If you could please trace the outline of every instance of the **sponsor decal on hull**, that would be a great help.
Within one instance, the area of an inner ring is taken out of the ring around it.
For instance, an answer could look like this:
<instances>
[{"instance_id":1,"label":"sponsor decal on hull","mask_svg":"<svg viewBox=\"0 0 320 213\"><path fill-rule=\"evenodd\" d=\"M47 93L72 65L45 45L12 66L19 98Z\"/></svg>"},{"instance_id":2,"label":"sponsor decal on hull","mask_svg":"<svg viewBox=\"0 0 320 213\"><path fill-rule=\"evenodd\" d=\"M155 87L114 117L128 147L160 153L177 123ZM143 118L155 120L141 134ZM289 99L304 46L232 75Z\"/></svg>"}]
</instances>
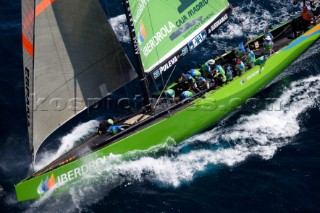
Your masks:
<instances>
[{"instance_id":1,"label":"sponsor decal on hull","mask_svg":"<svg viewBox=\"0 0 320 213\"><path fill-rule=\"evenodd\" d=\"M103 172L105 163L106 163L106 156L104 156L93 160L86 164L84 164L60 175L56 176L52 173L49 179L48 175L44 180L42 179L37 188L37 192L40 196L51 190L54 186L59 185L61 185L80 178L85 175L89 173L99 173Z\"/></svg>"}]
</instances>

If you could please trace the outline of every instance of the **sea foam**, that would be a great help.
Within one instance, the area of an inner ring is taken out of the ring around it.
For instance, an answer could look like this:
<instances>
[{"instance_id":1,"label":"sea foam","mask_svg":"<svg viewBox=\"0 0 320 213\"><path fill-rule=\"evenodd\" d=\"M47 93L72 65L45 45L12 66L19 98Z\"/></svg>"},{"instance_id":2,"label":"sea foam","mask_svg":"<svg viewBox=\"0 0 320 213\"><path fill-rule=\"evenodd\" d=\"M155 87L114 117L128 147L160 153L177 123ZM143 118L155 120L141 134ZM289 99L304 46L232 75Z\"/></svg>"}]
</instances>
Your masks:
<instances>
[{"instance_id":1,"label":"sea foam","mask_svg":"<svg viewBox=\"0 0 320 213\"><path fill-rule=\"evenodd\" d=\"M36 162L35 166L35 170L38 170L42 168L73 148L77 142L78 142L84 138L93 134L96 130L100 122L96 120L92 120L85 123L80 124L74 128L71 132L63 137L62 138L60 143L61 143L58 150L54 151L47 151L41 154L40 160Z\"/></svg>"}]
</instances>

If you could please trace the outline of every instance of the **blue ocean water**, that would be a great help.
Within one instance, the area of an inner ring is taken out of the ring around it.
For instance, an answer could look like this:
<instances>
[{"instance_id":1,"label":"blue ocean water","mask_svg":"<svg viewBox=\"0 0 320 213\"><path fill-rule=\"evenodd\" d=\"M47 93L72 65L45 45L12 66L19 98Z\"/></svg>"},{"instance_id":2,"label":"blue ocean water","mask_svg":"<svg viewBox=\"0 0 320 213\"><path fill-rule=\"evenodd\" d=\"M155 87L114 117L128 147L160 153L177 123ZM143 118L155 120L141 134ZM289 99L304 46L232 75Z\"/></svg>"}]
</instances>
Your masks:
<instances>
[{"instance_id":1,"label":"blue ocean water","mask_svg":"<svg viewBox=\"0 0 320 213\"><path fill-rule=\"evenodd\" d=\"M20 2L2 1L0 9L0 34L1 38L0 59L0 101L1 105L0 124L0 212L122 212L126 211L139 212L296 212L320 212L320 147L319 143L320 135L320 41L315 44L262 91L255 96L260 102L238 110L208 130L189 139L156 155L146 154L136 158L124 160L121 156L114 156L115 165L110 167L109 173L103 176L101 183L95 183L96 177L92 177L89 182L95 182L79 188L75 187L61 196L44 198L34 202L16 203L14 185L27 176L31 161L27 137L22 64ZM293 7L290 0L282 1L260 0L250 1L232 1L235 16L244 21L241 28L234 18L219 30L213 37L182 61L177 69L183 70L196 66L209 58L220 54L236 45L246 32L251 36L259 34L266 25L274 26L297 14L299 8ZM68 145L75 143L95 129L97 115L83 115L77 120L60 130L60 134L52 139L57 143L57 152L44 149L38 166L42 165L59 153L67 149ZM130 52L128 35L124 33L125 23L121 4L104 0L101 5L116 8L115 10L106 10L113 26L124 46Z\"/></svg>"}]
</instances>

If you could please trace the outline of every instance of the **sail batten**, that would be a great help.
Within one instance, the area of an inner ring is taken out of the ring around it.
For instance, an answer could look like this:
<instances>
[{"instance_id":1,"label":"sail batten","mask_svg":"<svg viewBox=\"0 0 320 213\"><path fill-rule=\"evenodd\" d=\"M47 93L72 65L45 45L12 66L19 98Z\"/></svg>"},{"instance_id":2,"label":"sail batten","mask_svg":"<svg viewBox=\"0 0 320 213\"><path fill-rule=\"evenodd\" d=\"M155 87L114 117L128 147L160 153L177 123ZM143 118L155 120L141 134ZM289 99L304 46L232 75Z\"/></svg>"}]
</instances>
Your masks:
<instances>
[{"instance_id":1,"label":"sail batten","mask_svg":"<svg viewBox=\"0 0 320 213\"><path fill-rule=\"evenodd\" d=\"M131 17L130 21L133 28L136 39L137 47L136 51L140 56L145 72L151 72L154 78L159 77L161 73L167 70L175 64L180 59L192 51L210 35L215 30L229 18L228 14L232 11L227 0L173 0L169 1L131 0L126 0L126 4Z\"/></svg>"},{"instance_id":2,"label":"sail batten","mask_svg":"<svg viewBox=\"0 0 320 213\"><path fill-rule=\"evenodd\" d=\"M110 25L98 0L28 0L22 1L23 19L23 38L27 113L28 118L30 147L36 153L43 142L48 136L66 122L107 95L135 78L136 74Z\"/></svg>"}]
</instances>

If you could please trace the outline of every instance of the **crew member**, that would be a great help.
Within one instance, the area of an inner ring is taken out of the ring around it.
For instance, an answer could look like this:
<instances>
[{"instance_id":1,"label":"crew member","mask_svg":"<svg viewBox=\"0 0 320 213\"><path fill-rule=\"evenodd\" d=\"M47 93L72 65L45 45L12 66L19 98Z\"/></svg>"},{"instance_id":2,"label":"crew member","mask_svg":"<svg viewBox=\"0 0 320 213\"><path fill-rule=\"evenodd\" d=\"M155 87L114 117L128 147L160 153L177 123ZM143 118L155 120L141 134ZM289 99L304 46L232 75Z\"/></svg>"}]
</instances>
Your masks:
<instances>
[{"instance_id":1,"label":"crew member","mask_svg":"<svg viewBox=\"0 0 320 213\"><path fill-rule=\"evenodd\" d=\"M237 73L237 75L241 76L244 72L245 74L246 69L244 64L240 58L238 58L236 62L236 66L235 66Z\"/></svg>"},{"instance_id":2,"label":"crew member","mask_svg":"<svg viewBox=\"0 0 320 213\"><path fill-rule=\"evenodd\" d=\"M206 77L204 78L209 78L212 74L213 69L214 71L215 60L211 59L209 60L203 65L201 70L202 72L202 76Z\"/></svg>"},{"instance_id":3,"label":"crew member","mask_svg":"<svg viewBox=\"0 0 320 213\"><path fill-rule=\"evenodd\" d=\"M164 93L165 96L173 99L175 98L175 90L173 89L167 89Z\"/></svg>"},{"instance_id":4,"label":"crew member","mask_svg":"<svg viewBox=\"0 0 320 213\"><path fill-rule=\"evenodd\" d=\"M269 32L269 28L267 26L264 30L265 39L267 36L270 36L271 40L275 39L274 38L271 32Z\"/></svg>"},{"instance_id":5,"label":"crew member","mask_svg":"<svg viewBox=\"0 0 320 213\"><path fill-rule=\"evenodd\" d=\"M236 55L238 58L242 58L244 55L246 51L246 48L248 44L248 38L249 37L245 36L244 40L241 42L236 50Z\"/></svg>"},{"instance_id":6,"label":"crew member","mask_svg":"<svg viewBox=\"0 0 320 213\"><path fill-rule=\"evenodd\" d=\"M111 119L106 120L108 121L102 121L99 125L98 130L98 134L101 135L105 133L106 129L107 129L112 125L114 125L114 121Z\"/></svg>"},{"instance_id":7,"label":"crew member","mask_svg":"<svg viewBox=\"0 0 320 213\"><path fill-rule=\"evenodd\" d=\"M227 81L232 81L233 79L233 73L230 65L228 63L227 68L227 74L226 72Z\"/></svg>"},{"instance_id":8,"label":"crew member","mask_svg":"<svg viewBox=\"0 0 320 213\"><path fill-rule=\"evenodd\" d=\"M197 83L199 89L202 90L209 89L209 85L205 78L201 76L199 77L196 76L195 79Z\"/></svg>"},{"instance_id":9,"label":"crew member","mask_svg":"<svg viewBox=\"0 0 320 213\"><path fill-rule=\"evenodd\" d=\"M192 88L193 86L194 88L195 80L190 74L188 74L182 73L180 78L177 81L177 82L179 86L180 89L181 87L181 90L188 90Z\"/></svg>"},{"instance_id":10,"label":"crew member","mask_svg":"<svg viewBox=\"0 0 320 213\"><path fill-rule=\"evenodd\" d=\"M186 74L182 73L182 76L181 76L183 80L188 82L188 86L189 88L187 89L196 89L197 87L196 81L195 80L190 74Z\"/></svg>"},{"instance_id":11,"label":"crew member","mask_svg":"<svg viewBox=\"0 0 320 213\"><path fill-rule=\"evenodd\" d=\"M219 73L223 75L225 75L225 71L222 67L222 66L217 64L215 68L216 71L217 69Z\"/></svg>"},{"instance_id":12,"label":"crew member","mask_svg":"<svg viewBox=\"0 0 320 213\"><path fill-rule=\"evenodd\" d=\"M217 69L216 72L214 76L214 77L216 81L218 86L222 86L226 81L227 79L225 75L225 74L220 73Z\"/></svg>"},{"instance_id":13,"label":"crew member","mask_svg":"<svg viewBox=\"0 0 320 213\"><path fill-rule=\"evenodd\" d=\"M124 130L121 126L117 125L114 125L110 126L107 130L107 132L112 134L113 135L117 134L119 132Z\"/></svg>"},{"instance_id":14,"label":"crew member","mask_svg":"<svg viewBox=\"0 0 320 213\"><path fill-rule=\"evenodd\" d=\"M301 11L301 16L303 23L303 29L305 33L308 29L314 16L308 9L307 6L303 6L302 13Z\"/></svg>"},{"instance_id":15,"label":"crew member","mask_svg":"<svg viewBox=\"0 0 320 213\"><path fill-rule=\"evenodd\" d=\"M246 60L247 64L249 67L250 68L254 67L255 65L255 56L254 52L249 49L251 48L247 48L246 53Z\"/></svg>"},{"instance_id":16,"label":"crew member","mask_svg":"<svg viewBox=\"0 0 320 213\"><path fill-rule=\"evenodd\" d=\"M180 96L180 99L183 100L190 98L194 95L193 94L191 91L187 90L185 91L183 91Z\"/></svg>"},{"instance_id":17,"label":"crew member","mask_svg":"<svg viewBox=\"0 0 320 213\"><path fill-rule=\"evenodd\" d=\"M266 55L270 56L273 52L273 48L274 44L270 36L267 36L264 41L264 43L263 43Z\"/></svg>"},{"instance_id":18,"label":"crew member","mask_svg":"<svg viewBox=\"0 0 320 213\"><path fill-rule=\"evenodd\" d=\"M188 72L188 74L190 74L194 79L196 76L199 77L201 76L201 72L198 70L194 69L190 69Z\"/></svg>"},{"instance_id":19,"label":"crew member","mask_svg":"<svg viewBox=\"0 0 320 213\"><path fill-rule=\"evenodd\" d=\"M266 56L268 55L263 55L265 56L262 56L256 59L255 61L255 65L260 65L260 66L264 64L268 57Z\"/></svg>"}]
</instances>

